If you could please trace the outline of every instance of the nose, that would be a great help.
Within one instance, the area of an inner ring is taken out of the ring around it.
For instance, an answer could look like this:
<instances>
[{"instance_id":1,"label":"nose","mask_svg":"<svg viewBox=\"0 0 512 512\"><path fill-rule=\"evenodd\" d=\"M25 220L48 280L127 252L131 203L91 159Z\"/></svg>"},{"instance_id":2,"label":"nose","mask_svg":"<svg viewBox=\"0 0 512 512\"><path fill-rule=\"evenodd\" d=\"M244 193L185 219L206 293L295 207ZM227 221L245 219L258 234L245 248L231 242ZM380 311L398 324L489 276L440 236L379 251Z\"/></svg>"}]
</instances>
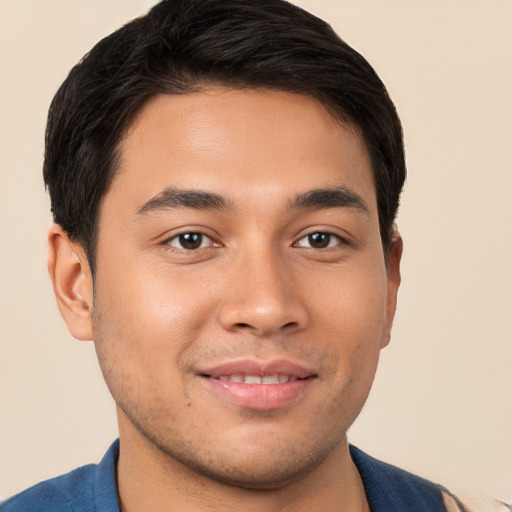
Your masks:
<instances>
[{"instance_id":1,"label":"nose","mask_svg":"<svg viewBox=\"0 0 512 512\"><path fill-rule=\"evenodd\" d=\"M291 333L304 329L308 322L308 314L306 305L301 298L301 285L299 277L288 264L270 251L263 253L261 250L258 254L232 261L227 282L227 290L218 312L218 321L225 330L233 332L246 332L260 337L272 335L279 333Z\"/></svg>"}]
</instances>

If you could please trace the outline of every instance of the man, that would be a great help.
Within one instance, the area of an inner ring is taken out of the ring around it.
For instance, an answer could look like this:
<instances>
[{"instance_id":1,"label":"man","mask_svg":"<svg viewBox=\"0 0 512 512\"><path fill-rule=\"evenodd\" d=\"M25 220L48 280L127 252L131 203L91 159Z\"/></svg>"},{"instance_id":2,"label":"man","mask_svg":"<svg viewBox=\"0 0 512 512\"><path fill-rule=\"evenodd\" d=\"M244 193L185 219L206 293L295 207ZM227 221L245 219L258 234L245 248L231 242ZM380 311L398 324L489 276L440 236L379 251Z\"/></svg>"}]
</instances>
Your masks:
<instances>
[{"instance_id":1,"label":"man","mask_svg":"<svg viewBox=\"0 0 512 512\"><path fill-rule=\"evenodd\" d=\"M338 38L325 23L285 2L252 0L173 0L159 5L99 43L70 74L54 99L49 115L44 173L56 222L49 235L49 269L61 313L75 338L94 340L103 375L117 404L120 437L98 466L88 466L28 490L2 506L6 512L17 510L229 510L428 511L445 510L439 487L372 459L347 443L347 431L364 404L374 376L380 350L388 344L400 278L401 239L393 226L405 172L400 122L385 89L368 63Z\"/></svg>"}]
</instances>

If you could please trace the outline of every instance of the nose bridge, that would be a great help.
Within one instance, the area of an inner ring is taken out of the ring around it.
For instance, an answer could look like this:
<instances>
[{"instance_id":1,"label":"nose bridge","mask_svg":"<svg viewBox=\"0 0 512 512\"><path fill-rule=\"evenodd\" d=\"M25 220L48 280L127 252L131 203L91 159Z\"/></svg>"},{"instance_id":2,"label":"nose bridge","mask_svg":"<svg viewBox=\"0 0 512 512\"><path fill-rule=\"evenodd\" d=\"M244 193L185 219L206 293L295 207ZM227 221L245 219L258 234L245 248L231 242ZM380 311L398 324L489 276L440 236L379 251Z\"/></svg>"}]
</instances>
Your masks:
<instances>
[{"instance_id":1,"label":"nose bridge","mask_svg":"<svg viewBox=\"0 0 512 512\"><path fill-rule=\"evenodd\" d=\"M241 251L231 263L228 282L228 289L220 308L219 319L224 328L231 331L245 330L260 336L271 334L283 329L289 331L303 328L307 321L307 315L306 310L298 294L297 284L294 280L292 269L279 252L269 243L264 245L260 244L256 249Z\"/></svg>"}]
</instances>

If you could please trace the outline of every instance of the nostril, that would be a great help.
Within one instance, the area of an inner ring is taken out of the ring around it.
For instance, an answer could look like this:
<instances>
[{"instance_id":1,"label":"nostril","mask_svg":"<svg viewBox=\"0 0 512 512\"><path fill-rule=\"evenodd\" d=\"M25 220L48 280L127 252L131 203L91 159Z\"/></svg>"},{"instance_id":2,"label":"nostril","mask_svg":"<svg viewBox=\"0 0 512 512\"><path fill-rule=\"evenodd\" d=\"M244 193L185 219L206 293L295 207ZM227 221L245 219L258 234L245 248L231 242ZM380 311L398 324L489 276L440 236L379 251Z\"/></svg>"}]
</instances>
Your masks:
<instances>
[{"instance_id":1,"label":"nostril","mask_svg":"<svg viewBox=\"0 0 512 512\"><path fill-rule=\"evenodd\" d=\"M236 328L245 329L251 329L254 327L247 323L243 323L239 322L241 323L236 323L235 326ZM296 328L298 324L297 322L288 322L282 326L282 329L285 329Z\"/></svg>"},{"instance_id":2,"label":"nostril","mask_svg":"<svg viewBox=\"0 0 512 512\"><path fill-rule=\"evenodd\" d=\"M245 323L238 323L234 325L238 328L250 328L251 326L249 324Z\"/></svg>"}]
</instances>

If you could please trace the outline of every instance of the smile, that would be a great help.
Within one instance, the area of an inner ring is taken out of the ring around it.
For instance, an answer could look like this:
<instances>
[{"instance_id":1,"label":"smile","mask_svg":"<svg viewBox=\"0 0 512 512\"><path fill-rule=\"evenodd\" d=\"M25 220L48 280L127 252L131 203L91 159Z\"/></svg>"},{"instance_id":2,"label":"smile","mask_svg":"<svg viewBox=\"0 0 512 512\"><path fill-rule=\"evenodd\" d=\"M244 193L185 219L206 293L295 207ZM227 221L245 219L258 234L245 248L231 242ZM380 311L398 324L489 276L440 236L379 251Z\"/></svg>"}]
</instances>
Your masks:
<instances>
[{"instance_id":1,"label":"smile","mask_svg":"<svg viewBox=\"0 0 512 512\"><path fill-rule=\"evenodd\" d=\"M278 374L261 377L256 375L223 375L218 377L214 377L216 380L233 382L249 384L253 385L262 384L266 385L279 384L296 381L300 379L294 376L286 375L276 375Z\"/></svg>"},{"instance_id":2,"label":"smile","mask_svg":"<svg viewBox=\"0 0 512 512\"><path fill-rule=\"evenodd\" d=\"M291 361L279 360L265 362L250 360L237 360L223 363L200 372L198 376L209 391L216 397L235 406L255 410L270 410L282 408L294 404L314 386L317 376L315 372Z\"/></svg>"}]
</instances>

